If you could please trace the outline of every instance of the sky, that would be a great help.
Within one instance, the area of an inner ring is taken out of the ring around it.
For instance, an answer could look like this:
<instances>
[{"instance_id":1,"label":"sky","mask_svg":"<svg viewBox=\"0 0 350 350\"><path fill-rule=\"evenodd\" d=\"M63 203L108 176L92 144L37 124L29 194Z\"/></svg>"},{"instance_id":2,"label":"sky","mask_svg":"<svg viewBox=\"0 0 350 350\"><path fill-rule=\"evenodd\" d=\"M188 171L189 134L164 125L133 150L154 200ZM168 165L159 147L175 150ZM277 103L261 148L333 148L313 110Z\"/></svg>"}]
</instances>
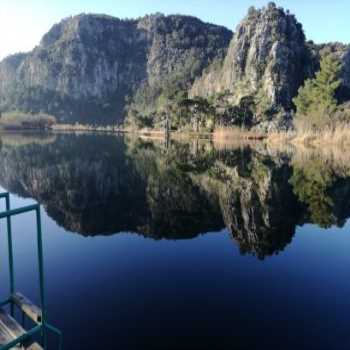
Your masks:
<instances>
[{"instance_id":1,"label":"sky","mask_svg":"<svg viewBox=\"0 0 350 350\"><path fill-rule=\"evenodd\" d=\"M268 1L256 0L0 0L0 59L10 54L28 51L40 42L41 37L56 23L65 17L81 13L103 13L122 18L133 18L156 12L161 12L165 14L184 14L196 16L204 21L226 26L233 30L246 13L250 6L261 7L266 5ZM290 10L303 25L307 38L316 42L340 41L346 43L350 43L350 0L279 0L276 4Z\"/></svg>"}]
</instances>

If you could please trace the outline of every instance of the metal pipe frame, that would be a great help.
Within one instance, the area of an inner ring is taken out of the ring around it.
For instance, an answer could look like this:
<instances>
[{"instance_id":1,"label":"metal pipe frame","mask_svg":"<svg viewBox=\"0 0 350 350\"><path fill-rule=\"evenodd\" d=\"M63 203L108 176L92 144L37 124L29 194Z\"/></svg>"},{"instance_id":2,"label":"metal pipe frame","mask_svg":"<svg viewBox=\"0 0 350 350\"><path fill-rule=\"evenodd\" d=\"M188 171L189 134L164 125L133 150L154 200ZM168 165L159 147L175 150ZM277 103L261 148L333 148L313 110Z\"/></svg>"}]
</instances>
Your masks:
<instances>
[{"instance_id":1,"label":"metal pipe frame","mask_svg":"<svg viewBox=\"0 0 350 350\"><path fill-rule=\"evenodd\" d=\"M13 253L12 234L11 217L28 212L35 211L37 228L37 242L39 271L40 293L40 298L42 314L41 324L38 325L29 330L24 334L11 342L0 348L0 350L8 350L20 343L21 344L40 331L43 342L43 348L46 349L47 345L47 331L53 333L59 337L59 349L62 350L63 340L62 332L47 322L47 318L45 294L43 259L42 229L41 220L41 214L40 205L38 204L31 205L16 209L10 209L10 197L9 193L0 193L0 199L5 198L6 211L0 213L0 219L6 219L7 225L8 241L9 259L10 281L10 297L6 300L0 303L0 307L10 303L11 307L11 313L13 317L14 311L13 309L14 305L11 297L15 292L14 268L13 259Z\"/></svg>"}]
</instances>

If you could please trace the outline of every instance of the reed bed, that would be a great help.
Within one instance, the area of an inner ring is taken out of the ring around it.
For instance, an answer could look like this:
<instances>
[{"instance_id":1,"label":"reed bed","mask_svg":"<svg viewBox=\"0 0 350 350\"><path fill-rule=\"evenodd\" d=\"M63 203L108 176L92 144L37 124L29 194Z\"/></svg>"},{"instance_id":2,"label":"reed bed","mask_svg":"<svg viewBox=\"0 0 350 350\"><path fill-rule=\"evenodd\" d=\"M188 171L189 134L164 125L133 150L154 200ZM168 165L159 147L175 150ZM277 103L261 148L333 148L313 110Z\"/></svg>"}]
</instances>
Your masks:
<instances>
[{"instance_id":1,"label":"reed bed","mask_svg":"<svg viewBox=\"0 0 350 350\"><path fill-rule=\"evenodd\" d=\"M350 145L350 123L339 123L333 127L326 127L322 130L316 130L305 128L301 128L294 131L268 134L267 142L271 143L278 143L280 142L298 144L302 144L319 147L329 145L338 145L342 146L346 145Z\"/></svg>"},{"instance_id":2,"label":"reed bed","mask_svg":"<svg viewBox=\"0 0 350 350\"><path fill-rule=\"evenodd\" d=\"M26 113L18 111L11 112L7 112L0 115L0 129L9 130L35 130L51 129L56 122L55 117L44 113L40 113L36 114Z\"/></svg>"},{"instance_id":3,"label":"reed bed","mask_svg":"<svg viewBox=\"0 0 350 350\"><path fill-rule=\"evenodd\" d=\"M52 129L56 131L70 131L89 132L93 131L98 132L117 132L122 131L117 127L112 125L100 126L85 124L76 123L74 124L56 124L52 126Z\"/></svg>"},{"instance_id":4,"label":"reed bed","mask_svg":"<svg viewBox=\"0 0 350 350\"><path fill-rule=\"evenodd\" d=\"M243 140L241 139L256 140L262 140L266 138L267 134L261 132L253 131L246 129L238 127L219 127L214 130L213 135L213 140L218 141L223 140L221 141Z\"/></svg>"},{"instance_id":5,"label":"reed bed","mask_svg":"<svg viewBox=\"0 0 350 350\"><path fill-rule=\"evenodd\" d=\"M52 134L43 133L39 132L35 133L25 132L21 132L7 131L5 132L0 132L0 144L5 145L17 147L31 145L31 144L46 145L53 143L56 139L56 135Z\"/></svg>"}]
</instances>

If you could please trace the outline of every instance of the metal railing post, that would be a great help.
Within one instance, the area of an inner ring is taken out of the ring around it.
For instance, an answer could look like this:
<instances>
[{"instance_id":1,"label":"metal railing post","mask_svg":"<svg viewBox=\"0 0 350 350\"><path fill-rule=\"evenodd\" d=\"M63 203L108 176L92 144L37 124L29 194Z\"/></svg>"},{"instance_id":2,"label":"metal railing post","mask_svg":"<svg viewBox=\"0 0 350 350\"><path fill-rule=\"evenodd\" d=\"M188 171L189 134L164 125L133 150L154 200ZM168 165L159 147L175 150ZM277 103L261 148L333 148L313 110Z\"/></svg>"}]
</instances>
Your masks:
<instances>
[{"instance_id":1,"label":"metal railing post","mask_svg":"<svg viewBox=\"0 0 350 350\"><path fill-rule=\"evenodd\" d=\"M6 219L7 225L8 247L9 267L10 287L10 293L11 297L13 295L15 291L14 270L13 248L11 218L9 215ZM5 198L6 206L6 211L10 211L10 199L9 194L8 192ZM13 317L14 311L14 306L11 302L11 314Z\"/></svg>"},{"instance_id":2,"label":"metal railing post","mask_svg":"<svg viewBox=\"0 0 350 350\"><path fill-rule=\"evenodd\" d=\"M7 228L8 251L9 267L9 285L10 293L11 297L14 293L15 289L14 275L13 250L12 235L11 218L8 216L7 218L6 216ZM10 211L10 197L9 193L0 193L0 198L4 198L5 200L5 205L6 211ZM14 307L11 303L10 311L11 309L11 314L13 317L14 311Z\"/></svg>"},{"instance_id":3,"label":"metal railing post","mask_svg":"<svg viewBox=\"0 0 350 350\"><path fill-rule=\"evenodd\" d=\"M38 258L39 268L40 293L41 306L42 312L42 326L43 324L42 333L43 341L44 345L44 349L46 348L47 340L46 333L46 321L47 317L46 313L45 296L44 275L43 260L43 255L42 236L41 219L40 206L38 206L35 211L36 211L37 231Z\"/></svg>"}]
</instances>

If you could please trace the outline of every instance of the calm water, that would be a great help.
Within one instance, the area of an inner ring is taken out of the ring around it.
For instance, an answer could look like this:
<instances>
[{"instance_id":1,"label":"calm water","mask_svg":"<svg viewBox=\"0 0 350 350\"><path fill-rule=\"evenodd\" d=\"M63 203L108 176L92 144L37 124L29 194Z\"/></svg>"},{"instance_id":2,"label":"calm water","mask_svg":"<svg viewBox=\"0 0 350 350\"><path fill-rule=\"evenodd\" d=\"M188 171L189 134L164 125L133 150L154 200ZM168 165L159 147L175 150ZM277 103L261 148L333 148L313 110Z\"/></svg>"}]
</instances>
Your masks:
<instances>
[{"instance_id":1,"label":"calm water","mask_svg":"<svg viewBox=\"0 0 350 350\"><path fill-rule=\"evenodd\" d=\"M36 201L42 203L46 278L49 320L64 332L65 349L339 349L350 349L350 231L350 163L339 156L322 157L314 152L299 153L292 150L273 152L262 147L225 147L198 142L187 144L173 141L168 145L157 142L126 139L114 136L41 135L37 136L3 135L0 148L0 186L11 193L12 207L18 207ZM34 218L30 213L14 219L16 281L18 289L38 302ZM0 223L1 297L7 293L6 243L4 223Z\"/></svg>"}]
</instances>

